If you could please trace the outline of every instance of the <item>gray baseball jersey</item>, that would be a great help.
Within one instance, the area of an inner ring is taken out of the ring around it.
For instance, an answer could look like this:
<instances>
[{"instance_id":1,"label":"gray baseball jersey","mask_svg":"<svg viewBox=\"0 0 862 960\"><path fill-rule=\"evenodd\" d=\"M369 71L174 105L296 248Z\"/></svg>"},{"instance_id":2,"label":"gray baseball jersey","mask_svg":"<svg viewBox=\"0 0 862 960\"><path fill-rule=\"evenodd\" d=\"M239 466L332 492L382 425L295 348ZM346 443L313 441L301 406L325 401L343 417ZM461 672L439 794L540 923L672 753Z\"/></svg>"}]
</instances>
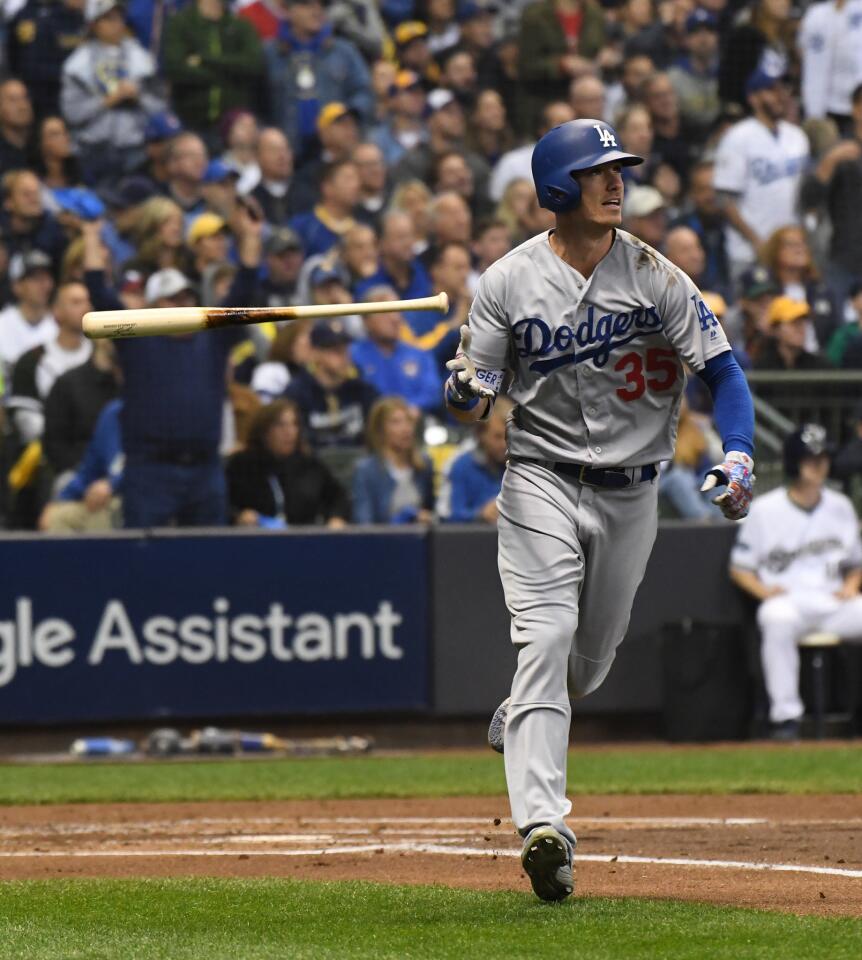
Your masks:
<instances>
[{"instance_id":1,"label":"gray baseball jersey","mask_svg":"<svg viewBox=\"0 0 862 960\"><path fill-rule=\"evenodd\" d=\"M730 349L723 330L689 277L646 243L618 229L612 247L588 280L552 251L548 231L530 239L493 264L481 277L468 320L473 339L470 353L482 379L499 389L505 370L514 376L507 392L517 404L509 431L510 455L607 467L644 465L672 458L684 378L683 361L698 372L708 359Z\"/></svg>"}]
</instances>

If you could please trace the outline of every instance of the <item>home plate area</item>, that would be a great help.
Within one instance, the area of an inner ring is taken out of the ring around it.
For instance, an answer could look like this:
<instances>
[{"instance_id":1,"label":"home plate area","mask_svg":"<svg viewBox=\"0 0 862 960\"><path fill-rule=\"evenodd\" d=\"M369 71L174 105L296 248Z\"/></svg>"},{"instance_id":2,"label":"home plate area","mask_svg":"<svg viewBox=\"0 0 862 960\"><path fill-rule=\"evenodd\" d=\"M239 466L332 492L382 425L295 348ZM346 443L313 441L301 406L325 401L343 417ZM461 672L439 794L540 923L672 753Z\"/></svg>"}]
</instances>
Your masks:
<instances>
[{"instance_id":1,"label":"home plate area","mask_svg":"<svg viewBox=\"0 0 862 960\"><path fill-rule=\"evenodd\" d=\"M450 885L478 889L530 889L518 860L521 844L511 822L505 798L448 798L407 800L170 804L133 804L8 807L0 810L0 870L6 879L69 876L264 876ZM822 915L862 915L862 813L855 798L835 796L627 797L576 797L570 822L579 839L576 858L577 896L634 896L693 900Z\"/></svg>"}]
</instances>

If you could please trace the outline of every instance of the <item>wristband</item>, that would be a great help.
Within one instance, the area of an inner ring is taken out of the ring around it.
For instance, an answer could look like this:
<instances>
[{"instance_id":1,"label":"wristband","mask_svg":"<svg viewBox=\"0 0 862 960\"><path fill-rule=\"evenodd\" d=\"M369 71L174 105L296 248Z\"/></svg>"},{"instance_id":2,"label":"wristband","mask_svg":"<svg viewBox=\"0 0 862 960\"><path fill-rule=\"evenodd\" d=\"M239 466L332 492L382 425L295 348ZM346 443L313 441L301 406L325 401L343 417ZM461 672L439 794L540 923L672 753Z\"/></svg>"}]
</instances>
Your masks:
<instances>
[{"instance_id":1,"label":"wristband","mask_svg":"<svg viewBox=\"0 0 862 960\"><path fill-rule=\"evenodd\" d=\"M451 383L447 383L446 396L446 400L448 405L458 410L465 411L469 411L476 407L480 399L478 396L474 396L466 398L462 398L452 391Z\"/></svg>"}]
</instances>

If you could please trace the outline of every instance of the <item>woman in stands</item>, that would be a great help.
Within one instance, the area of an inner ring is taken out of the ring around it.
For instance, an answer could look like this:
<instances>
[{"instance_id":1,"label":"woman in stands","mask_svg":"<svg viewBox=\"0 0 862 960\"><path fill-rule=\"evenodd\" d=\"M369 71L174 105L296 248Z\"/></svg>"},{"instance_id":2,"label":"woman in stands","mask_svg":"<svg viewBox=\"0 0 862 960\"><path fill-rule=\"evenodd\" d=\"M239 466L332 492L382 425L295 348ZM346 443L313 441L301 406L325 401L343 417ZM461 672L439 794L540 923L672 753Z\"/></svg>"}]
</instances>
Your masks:
<instances>
[{"instance_id":1,"label":"woman in stands","mask_svg":"<svg viewBox=\"0 0 862 960\"><path fill-rule=\"evenodd\" d=\"M324 464L308 451L301 434L301 417L295 402L288 400L277 400L257 410L249 427L247 448L231 455L227 463L228 496L233 523L242 526L260 526L274 528L299 525L324 524L332 528L345 526L349 513L346 493Z\"/></svg>"},{"instance_id":2,"label":"woman in stands","mask_svg":"<svg viewBox=\"0 0 862 960\"><path fill-rule=\"evenodd\" d=\"M402 398L390 396L377 400L369 413L367 428L367 442L372 454L357 463L353 481L353 521L359 523L430 523L433 518L433 474L430 462L422 453L417 439L415 414Z\"/></svg>"}]
</instances>

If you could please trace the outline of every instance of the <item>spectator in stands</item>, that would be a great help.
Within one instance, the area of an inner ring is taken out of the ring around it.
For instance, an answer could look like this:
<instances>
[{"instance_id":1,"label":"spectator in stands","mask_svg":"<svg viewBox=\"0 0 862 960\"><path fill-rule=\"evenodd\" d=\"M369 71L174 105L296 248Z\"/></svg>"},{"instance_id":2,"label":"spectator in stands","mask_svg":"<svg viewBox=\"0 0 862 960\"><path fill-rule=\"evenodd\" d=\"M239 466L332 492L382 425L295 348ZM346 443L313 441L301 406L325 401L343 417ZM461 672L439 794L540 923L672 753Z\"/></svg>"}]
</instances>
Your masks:
<instances>
[{"instance_id":1,"label":"spectator in stands","mask_svg":"<svg viewBox=\"0 0 862 960\"><path fill-rule=\"evenodd\" d=\"M683 183L687 183L690 170L699 153L700 128L687 119L681 110L679 98L669 75L663 72L656 72L645 81L643 89L644 102L650 113L653 130L653 149L658 156L675 171Z\"/></svg>"},{"instance_id":2,"label":"spectator in stands","mask_svg":"<svg viewBox=\"0 0 862 960\"><path fill-rule=\"evenodd\" d=\"M3 236L5 245L9 253L39 250L48 255L51 261L52 269L57 270L66 246L66 239L62 229L52 214L45 210L39 181L35 174L27 170L13 170L2 177L3 209L0 213L0 232Z\"/></svg>"},{"instance_id":3,"label":"spectator in stands","mask_svg":"<svg viewBox=\"0 0 862 960\"><path fill-rule=\"evenodd\" d=\"M475 62L472 55L467 51L458 47L453 47L441 57L441 68L440 86L452 92L467 112L472 111L474 106L477 92L477 76Z\"/></svg>"},{"instance_id":4,"label":"spectator in stands","mask_svg":"<svg viewBox=\"0 0 862 960\"><path fill-rule=\"evenodd\" d=\"M116 341L123 377L122 435L126 459L123 496L125 526L133 528L160 526L176 523L182 526L218 525L226 521L226 496L224 476L218 455L226 390L227 359L233 347L246 338L246 332L239 327L182 336ZM238 207L236 221L237 245L240 267L224 306L243 306L251 302L261 255L261 224ZM99 243L100 222L84 225L88 287L95 309L117 309L121 303L105 285L104 264ZM146 297L149 307L178 307L195 301L187 278L173 267L156 272L147 280Z\"/></svg>"},{"instance_id":5,"label":"spectator in stands","mask_svg":"<svg viewBox=\"0 0 862 960\"><path fill-rule=\"evenodd\" d=\"M811 352L817 352L826 344L840 322L834 302L828 290L820 281L819 272L814 263L812 253L804 230L798 226L784 226L773 232L760 250L760 259L776 280L783 294L795 300L807 302L813 321L806 346Z\"/></svg>"},{"instance_id":6,"label":"spectator in stands","mask_svg":"<svg viewBox=\"0 0 862 960\"><path fill-rule=\"evenodd\" d=\"M799 26L798 45L801 55L801 82L802 104L806 118L820 118L829 116L837 122L842 133L847 134L852 128L851 94L862 79L862 24L856 4L842 0L829 0L808 7Z\"/></svg>"},{"instance_id":7,"label":"spectator in stands","mask_svg":"<svg viewBox=\"0 0 862 960\"><path fill-rule=\"evenodd\" d=\"M351 341L341 320L317 321L312 328L310 338L311 358L306 368L295 372L285 392L285 397L296 402L303 416L304 431L313 449L335 446L357 446L362 443L367 415L378 395L375 388L358 377L351 362L349 350Z\"/></svg>"},{"instance_id":8,"label":"spectator in stands","mask_svg":"<svg viewBox=\"0 0 862 960\"><path fill-rule=\"evenodd\" d=\"M160 96L156 64L152 56L127 32L122 3L117 0L87 0L85 16L88 31L87 38L65 62L62 69L61 102L62 112L78 147L85 178L88 184L97 185L123 174L131 172L144 161L144 134L148 117L163 111L166 105Z\"/></svg>"},{"instance_id":9,"label":"spectator in stands","mask_svg":"<svg viewBox=\"0 0 862 960\"><path fill-rule=\"evenodd\" d=\"M477 154L465 148L463 142L466 131L465 111L450 91L440 88L431 92L428 97L429 114L427 121L428 138L407 151L392 171L393 183L400 183L406 180L418 179L427 183L431 179L436 159L451 152L461 152L472 171L477 192L481 197L485 196L489 171L487 163Z\"/></svg>"},{"instance_id":10,"label":"spectator in stands","mask_svg":"<svg viewBox=\"0 0 862 960\"><path fill-rule=\"evenodd\" d=\"M194 133L184 131L173 137L168 144L165 167L167 175L166 193L181 209L184 215L193 216L204 211L205 203L202 193L202 187L209 163L209 156L203 140Z\"/></svg>"},{"instance_id":11,"label":"spectator in stands","mask_svg":"<svg viewBox=\"0 0 862 960\"><path fill-rule=\"evenodd\" d=\"M472 217L470 209L463 197L453 191L437 194L432 203L430 225L429 247L423 255L423 262L429 265L433 260L437 250L448 243L469 244L472 238Z\"/></svg>"},{"instance_id":12,"label":"spectator in stands","mask_svg":"<svg viewBox=\"0 0 862 960\"><path fill-rule=\"evenodd\" d=\"M249 21L262 41L268 41L275 40L281 27L285 22L285 5L278 0L250 0L250 2L241 4L237 10L238 16Z\"/></svg>"},{"instance_id":13,"label":"spectator in stands","mask_svg":"<svg viewBox=\"0 0 862 960\"><path fill-rule=\"evenodd\" d=\"M537 117L548 100L565 100L570 82L574 77L594 71L593 59L605 45L605 25L601 7L592 0L539 0L524 9L521 17L519 39L519 75L521 82L521 95L520 114L524 119Z\"/></svg>"},{"instance_id":14,"label":"spectator in stands","mask_svg":"<svg viewBox=\"0 0 862 960\"><path fill-rule=\"evenodd\" d=\"M311 454L302 437L301 414L295 402L281 399L261 407L251 419L246 448L233 454L227 462L226 469L231 516L236 525L275 528L324 523L331 528L344 527L349 515L346 493L325 465Z\"/></svg>"},{"instance_id":15,"label":"spectator in stands","mask_svg":"<svg viewBox=\"0 0 862 960\"><path fill-rule=\"evenodd\" d=\"M499 397L487 418L475 424L475 445L454 457L447 467L438 503L437 515L448 522L470 523L477 522L496 525L498 516L496 499L499 494L507 458L506 422L513 405L504 397Z\"/></svg>"},{"instance_id":16,"label":"spectator in stands","mask_svg":"<svg viewBox=\"0 0 862 960\"><path fill-rule=\"evenodd\" d=\"M326 252L336 245L341 237L355 224L354 214L359 200L360 180L356 165L350 161L340 161L326 167L321 176L320 189L321 201L310 211L291 218L290 225L300 237L307 256Z\"/></svg>"},{"instance_id":17,"label":"spectator in stands","mask_svg":"<svg viewBox=\"0 0 862 960\"><path fill-rule=\"evenodd\" d=\"M427 43L430 50L439 61L446 52L457 46L460 38L460 31L456 18L456 5L455 0L425 0L424 9L424 14L428 27Z\"/></svg>"},{"instance_id":18,"label":"spectator in stands","mask_svg":"<svg viewBox=\"0 0 862 960\"><path fill-rule=\"evenodd\" d=\"M816 630L836 633L843 639L862 640L862 548L857 517L850 501L843 495L824 486L830 469L830 449L823 427L807 423L787 437L784 446L784 467L788 485L756 498L740 530L730 560L730 576L734 583L759 602L757 620L761 635L761 660L770 707L771 737L791 741L799 737L804 707L800 698L798 641L808 632Z\"/></svg>"},{"instance_id":19,"label":"spectator in stands","mask_svg":"<svg viewBox=\"0 0 862 960\"><path fill-rule=\"evenodd\" d=\"M373 60L381 55L386 37L386 28L376 0L333 0L329 8L328 13L336 33L355 45L366 60Z\"/></svg>"},{"instance_id":20,"label":"spectator in stands","mask_svg":"<svg viewBox=\"0 0 862 960\"><path fill-rule=\"evenodd\" d=\"M400 300L429 296L431 292L431 279L420 259L412 254L415 241L412 221L406 213L390 212L383 216L379 243L380 261L378 269L367 279L356 285L356 293L361 296L371 286L387 285L395 289Z\"/></svg>"},{"instance_id":21,"label":"spectator in stands","mask_svg":"<svg viewBox=\"0 0 862 960\"><path fill-rule=\"evenodd\" d=\"M363 122L372 118L373 98L368 67L354 45L346 40L334 37L321 0L288 0L285 24L280 28L278 38L265 47L273 123L285 132L294 149L301 155L315 135L318 115L324 105L335 101L343 103L356 112Z\"/></svg>"},{"instance_id":22,"label":"spectator in stands","mask_svg":"<svg viewBox=\"0 0 862 960\"><path fill-rule=\"evenodd\" d=\"M504 101L497 91L492 89L483 89L478 95L471 115L465 142L469 148L483 158L491 169L514 145L514 136L508 122Z\"/></svg>"},{"instance_id":23,"label":"spectator in stands","mask_svg":"<svg viewBox=\"0 0 862 960\"><path fill-rule=\"evenodd\" d=\"M32 103L26 86L19 80L12 77L8 77L0 82L0 176L8 171L26 168L31 160L33 147L34 119Z\"/></svg>"},{"instance_id":24,"label":"spectator in stands","mask_svg":"<svg viewBox=\"0 0 862 960\"><path fill-rule=\"evenodd\" d=\"M314 322L311 318L295 321L278 329L274 338L266 361L258 365L254 370L251 385L256 394L267 404L283 395L292 378L311 361L312 353L310 334Z\"/></svg>"},{"instance_id":25,"label":"spectator in stands","mask_svg":"<svg viewBox=\"0 0 862 960\"><path fill-rule=\"evenodd\" d=\"M653 149L653 131L651 114L644 104L635 102L622 110L617 119L616 128L623 150L645 157L645 163L623 169L623 177L627 187L638 185L650 185L662 164L662 159Z\"/></svg>"},{"instance_id":26,"label":"spectator in stands","mask_svg":"<svg viewBox=\"0 0 862 960\"><path fill-rule=\"evenodd\" d=\"M690 175L688 198L690 209L677 220L674 225L690 227L697 234L706 255L706 263L703 276L703 285L705 289L717 291L726 299L732 299L732 288L726 243L726 223L713 183L713 165L703 160L694 166Z\"/></svg>"},{"instance_id":27,"label":"spectator in stands","mask_svg":"<svg viewBox=\"0 0 862 960\"><path fill-rule=\"evenodd\" d=\"M212 137L221 118L231 110L246 108L253 104L258 83L263 74L263 55L259 37L249 22L232 14L222 0L193 0L166 20L163 57L165 76L171 85L173 106L184 126Z\"/></svg>"},{"instance_id":28,"label":"spectator in stands","mask_svg":"<svg viewBox=\"0 0 862 960\"><path fill-rule=\"evenodd\" d=\"M444 376L444 364L453 357L458 346L460 326L466 322L472 296L469 284L471 265L469 249L465 243L448 242L435 248L430 267L433 294L445 292L449 295L449 312L441 318L435 313L414 311L405 313L406 326L402 330L402 338L409 343L433 354L438 366L438 376Z\"/></svg>"},{"instance_id":29,"label":"spectator in stands","mask_svg":"<svg viewBox=\"0 0 862 960\"><path fill-rule=\"evenodd\" d=\"M784 296L779 296L773 300L767 316L771 337L764 343L752 365L757 370L815 370L824 368L824 364L820 357L806 350L805 346L811 317L811 310L807 303L797 301Z\"/></svg>"},{"instance_id":30,"label":"spectator in stands","mask_svg":"<svg viewBox=\"0 0 862 960\"><path fill-rule=\"evenodd\" d=\"M645 82L655 70L655 65L650 57L645 54L633 54L625 57L622 64L619 81L610 85L606 92L606 111L619 132L619 117L622 112L637 103L641 102L641 92Z\"/></svg>"},{"instance_id":31,"label":"spectator in stands","mask_svg":"<svg viewBox=\"0 0 862 960\"><path fill-rule=\"evenodd\" d=\"M400 337L405 320L401 312L391 311L364 315L367 338L354 343L351 350L351 358L365 381L373 385L378 392L384 395L401 396L416 412L429 412L441 407L439 371L431 355L402 341ZM390 302L400 298L391 286L375 285L367 288L362 299L366 302Z\"/></svg>"},{"instance_id":32,"label":"spectator in stands","mask_svg":"<svg viewBox=\"0 0 862 960\"><path fill-rule=\"evenodd\" d=\"M267 127L260 131L257 146L257 162L260 172L259 180L250 194L260 206L267 222L276 226L285 225L289 219L306 208L304 200L298 196L296 182L293 173L293 154L287 139L282 131L273 127Z\"/></svg>"},{"instance_id":33,"label":"spectator in stands","mask_svg":"<svg viewBox=\"0 0 862 960\"><path fill-rule=\"evenodd\" d=\"M684 53L668 71L668 77L676 92L683 120L700 133L699 140L704 137L719 115L720 103L718 94L719 34L718 20L711 12L698 6L685 20Z\"/></svg>"},{"instance_id":34,"label":"spectator in stands","mask_svg":"<svg viewBox=\"0 0 862 960\"><path fill-rule=\"evenodd\" d=\"M260 170L257 161L257 154L260 129L256 116L248 109L237 108L224 115L219 125L220 140L226 147L221 159L228 167L236 171L238 175L237 192L243 195L248 194L260 181Z\"/></svg>"},{"instance_id":35,"label":"spectator in stands","mask_svg":"<svg viewBox=\"0 0 862 960\"><path fill-rule=\"evenodd\" d=\"M109 211L110 219L105 222L102 235L102 240L110 251L112 264L120 265L131 259L135 254L134 228L141 213L143 204L157 193L156 188L148 178L136 174L121 180L114 189L103 191L103 198Z\"/></svg>"},{"instance_id":36,"label":"spectator in stands","mask_svg":"<svg viewBox=\"0 0 862 960\"><path fill-rule=\"evenodd\" d=\"M50 189L61 189L82 186L82 170L73 149L72 141L63 117L48 115L39 122L33 167L43 184Z\"/></svg>"},{"instance_id":37,"label":"spectator in stands","mask_svg":"<svg viewBox=\"0 0 862 960\"><path fill-rule=\"evenodd\" d=\"M747 78L758 68L765 69L770 73L785 72L795 51L796 24L791 16L790 0L754 0L754 4L743 6L735 17L732 29L724 34L721 50L719 73L719 96L723 103L738 104L744 107L748 104Z\"/></svg>"},{"instance_id":38,"label":"spectator in stands","mask_svg":"<svg viewBox=\"0 0 862 960\"><path fill-rule=\"evenodd\" d=\"M360 141L360 130L357 112L341 102L334 102L325 105L318 115L316 128L317 132L317 141L309 150L297 172L297 186L300 196L304 199L303 209L311 209L318 198L321 174L328 165L351 161L353 152Z\"/></svg>"},{"instance_id":39,"label":"spectator in stands","mask_svg":"<svg viewBox=\"0 0 862 960\"><path fill-rule=\"evenodd\" d=\"M95 427L100 413L107 403L116 398L119 387L119 373L112 341L96 340L88 360L60 375L49 392L44 407L45 419L43 441L43 454L55 477L59 479L73 471L82 459Z\"/></svg>"},{"instance_id":40,"label":"spectator in stands","mask_svg":"<svg viewBox=\"0 0 862 960\"><path fill-rule=\"evenodd\" d=\"M698 236L691 228L684 226L676 226L668 230L665 237L664 252L667 258L691 278L700 290L706 289L703 283L703 279L706 261L705 253Z\"/></svg>"},{"instance_id":41,"label":"spectator in stands","mask_svg":"<svg viewBox=\"0 0 862 960\"><path fill-rule=\"evenodd\" d=\"M808 139L799 127L785 120L786 98L778 76L758 69L747 79L746 92L753 116L733 125L720 140L715 158L714 183L728 226L728 253L732 273L735 278L754 262L756 249L776 228L797 222L799 188L809 155Z\"/></svg>"},{"instance_id":42,"label":"spectator in stands","mask_svg":"<svg viewBox=\"0 0 862 960\"><path fill-rule=\"evenodd\" d=\"M839 142L823 156L803 185L802 204L807 209L823 207L827 210L831 229L828 263L826 269L829 285L839 305L843 306L850 287L856 282L862 281L862 219L856 213L862 206L862 82L851 93L852 127L849 138Z\"/></svg>"},{"instance_id":43,"label":"spectator in stands","mask_svg":"<svg viewBox=\"0 0 862 960\"><path fill-rule=\"evenodd\" d=\"M396 45L396 59L402 69L411 70L419 75L426 86L433 86L439 82L440 72L439 67L428 46L428 28L424 22L413 20L398 23L393 32L393 39Z\"/></svg>"},{"instance_id":44,"label":"spectator in stands","mask_svg":"<svg viewBox=\"0 0 862 960\"><path fill-rule=\"evenodd\" d=\"M302 243L298 235L290 227L278 227L268 236L264 246L265 260L265 277L258 282L256 306L288 306L297 304L297 283L303 259Z\"/></svg>"},{"instance_id":45,"label":"spectator in stands","mask_svg":"<svg viewBox=\"0 0 862 960\"><path fill-rule=\"evenodd\" d=\"M592 74L584 74L573 79L569 89L569 101L576 119L606 119L606 88L604 83L596 76Z\"/></svg>"},{"instance_id":46,"label":"spectator in stands","mask_svg":"<svg viewBox=\"0 0 862 960\"><path fill-rule=\"evenodd\" d=\"M23 353L16 362L11 380L11 388L6 404L18 438L24 445L42 438L45 421L44 404L58 377L88 361L92 350L92 343L83 336L83 315L92 309L87 288L78 281L58 285L54 291L51 310L57 330L55 337Z\"/></svg>"},{"instance_id":47,"label":"spectator in stands","mask_svg":"<svg viewBox=\"0 0 862 960\"><path fill-rule=\"evenodd\" d=\"M211 266L226 263L230 244L230 230L226 221L215 213L207 212L198 216L192 221L187 234L186 242L191 251L193 262L192 278L201 279Z\"/></svg>"},{"instance_id":48,"label":"spectator in stands","mask_svg":"<svg viewBox=\"0 0 862 960\"><path fill-rule=\"evenodd\" d=\"M147 276L160 269L173 267L185 273L192 270L191 252L185 247L182 210L173 200L162 196L155 196L141 204L131 232L136 246L136 255L125 264L125 268L136 270Z\"/></svg>"},{"instance_id":49,"label":"spectator in stands","mask_svg":"<svg viewBox=\"0 0 862 960\"><path fill-rule=\"evenodd\" d=\"M15 254L9 261L9 276L14 300L0 312L0 377L10 388L12 371L19 357L31 349L54 340L57 334L57 327L49 307L54 284L50 257L38 250L23 254Z\"/></svg>"},{"instance_id":50,"label":"spectator in stands","mask_svg":"<svg viewBox=\"0 0 862 960\"><path fill-rule=\"evenodd\" d=\"M409 70L399 70L389 90L386 112L381 122L372 129L369 138L378 145L383 152L387 166L392 167L402 158L405 153L414 147L426 137L426 128L423 120L426 108L426 96L419 74Z\"/></svg>"},{"instance_id":51,"label":"spectator in stands","mask_svg":"<svg viewBox=\"0 0 862 960\"><path fill-rule=\"evenodd\" d=\"M353 521L362 524L377 524L430 523L434 516L433 472L430 462L422 455L416 437L416 418L407 403L401 397L382 397L375 403L368 417L367 442L372 454L356 463L353 481Z\"/></svg>"},{"instance_id":52,"label":"spectator in stands","mask_svg":"<svg viewBox=\"0 0 862 960\"><path fill-rule=\"evenodd\" d=\"M539 114L540 120L536 132L536 140L511 149L501 157L492 170L488 191L490 199L499 204L507 188L513 181L520 180L532 181L531 160L533 150L538 139L555 126L573 119L574 115L569 102L556 100L544 105Z\"/></svg>"},{"instance_id":53,"label":"spectator in stands","mask_svg":"<svg viewBox=\"0 0 862 960\"><path fill-rule=\"evenodd\" d=\"M744 273L740 281L738 302L729 309L722 321L722 325L738 361L743 368L749 368L771 337L770 325L768 320L771 304L780 292L777 284L765 267L757 265Z\"/></svg>"},{"instance_id":54,"label":"spectator in stands","mask_svg":"<svg viewBox=\"0 0 862 960\"><path fill-rule=\"evenodd\" d=\"M10 22L9 72L20 79L28 89L36 115L41 118L58 112L61 70L64 62L83 40L85 29L83 12L86 0L57 0L47 4L42 0L29 0Z\"/></svg>"},{"instance_id":55,"label":"spectator in stands","mask_svg":"<svg viewBox=\"0 0 862 960\"><path fill-rule=\"evenodd\" d=\"M625 0L620 9L618 17L618 28L622 42L624 56L645 55L661 70L669 66L675 53L673 24L668 20L675 15L676 11L671 5L662 5L657 11L650 0Z\"/></svg>"},{"instance_id":56,"label":"spectator in stands","mask_svg":"<svg viewBox=\"0 0 862 960\"><path fill-rule=\"evenodd\" d=\"M495 22L499 10L497 4L483 5L473 0L467 0L458 4L457 15L460 36L458 46L472 54L480 76L492 69L492 64L495 58L493 49L495 33ZM488 86L482 82L483 87Z\"/></svg>"},{"instance_id":57,"label":"spectator in stands","mask_svg":"<svg viewBox=\"0 0 862 960\"><path fill-rule=\"evenodd\" d=\"M225 219L229 219L235 209L238 197L237 184L240 176L237 170L218 158L209 162L201 184L201 195L205 205L205 212L215 213ZM187 217L186 221L188 226L194 217ZM252 201L248 201L251 206L255 206Z\"/></svg>"},{"instance_id":58,"label":"spectator in stands","mask_svg":"<svg viewBox=\"0 0 862 960\"><path fill-rule=\"evenodd\" d=\"M57 497L46 505L39 520L39 529L51 533L72 533L77 532L102 533L122 526L120 498L125 458L123 452L120 422L122 406L121 400L110 400L102 410L77 470L62 487Z\"/></svg>"},{"instance_id":59,"label":"spectator in stands","mask_svg":"<svg viewBox=\"0 0 862 960\"><path fill-rule=\"evenodd\" d=\"M666 204L660 192L654 187L645 185L630 188L626 193L624 203L625 228L640 239L657 249L661 250L664 244L667 221Z\"/></svg>"},{"instance_id":60,"label":"spectator in stands","mask_svg":"<svg viewBox=\"0 0 862 960\"><path fill-rule=\"evenodd\" d=\"M360 183L359 200L357 207L357 216L376 228L380 222L381 216L388 199L387 176L387 169L382 152L375 143L366 142L358 144L351 157L358 170Z\"/></svg>"},{"instance_id":61,"label":"spectator in stands","mask_svg":"<svg viewBox=\"0 0 862 960\"><path fill-rule=\"evenodd\" d=\"M170 147L170 141L182 131L182 126L178 118L170 111L163 111L148 118L144 131L146 162L139 172L149 178L159 190L165 190L169 179L168 162Z\"/></svg>"},{"instance_id":62,"label":"spectator in stands","mask_svg":"<svg viewBox=\"0 0 862 960\"><path fill-rule=\"evenodd\" d=\"M488 219L478 224L472 246L472 252L475 263L475 273L477 278L483 274L488 267L507 253L512 247L511 233L507 224L498 219Z\"/></svg>"},{"instance_id":63,"label":"spectator in stands","mask_svg":"<svg viewBox=\"0 0 862 960\"><path fill-rule=\"evenodd\" d=\"M364 224L358 224L345 234L339 244L338 255L340 261L346 269L349 276L350 289L354 291L377 271L379 262L379 250L377 236L374 229Z\"/></svg>"},{"instance_id":64,"label":"spectator in stands","mask_svg":"<svg viewBox=\"0 0 862 960\"><path fill-rule=\"evenodd\" d=\"M827 355L830 361L834 366L850 369L862 369L862 282L850 288L849 302L855 314L855 321L842 324L833 334L828 344Z\"/></svg>"}]
</instances>

